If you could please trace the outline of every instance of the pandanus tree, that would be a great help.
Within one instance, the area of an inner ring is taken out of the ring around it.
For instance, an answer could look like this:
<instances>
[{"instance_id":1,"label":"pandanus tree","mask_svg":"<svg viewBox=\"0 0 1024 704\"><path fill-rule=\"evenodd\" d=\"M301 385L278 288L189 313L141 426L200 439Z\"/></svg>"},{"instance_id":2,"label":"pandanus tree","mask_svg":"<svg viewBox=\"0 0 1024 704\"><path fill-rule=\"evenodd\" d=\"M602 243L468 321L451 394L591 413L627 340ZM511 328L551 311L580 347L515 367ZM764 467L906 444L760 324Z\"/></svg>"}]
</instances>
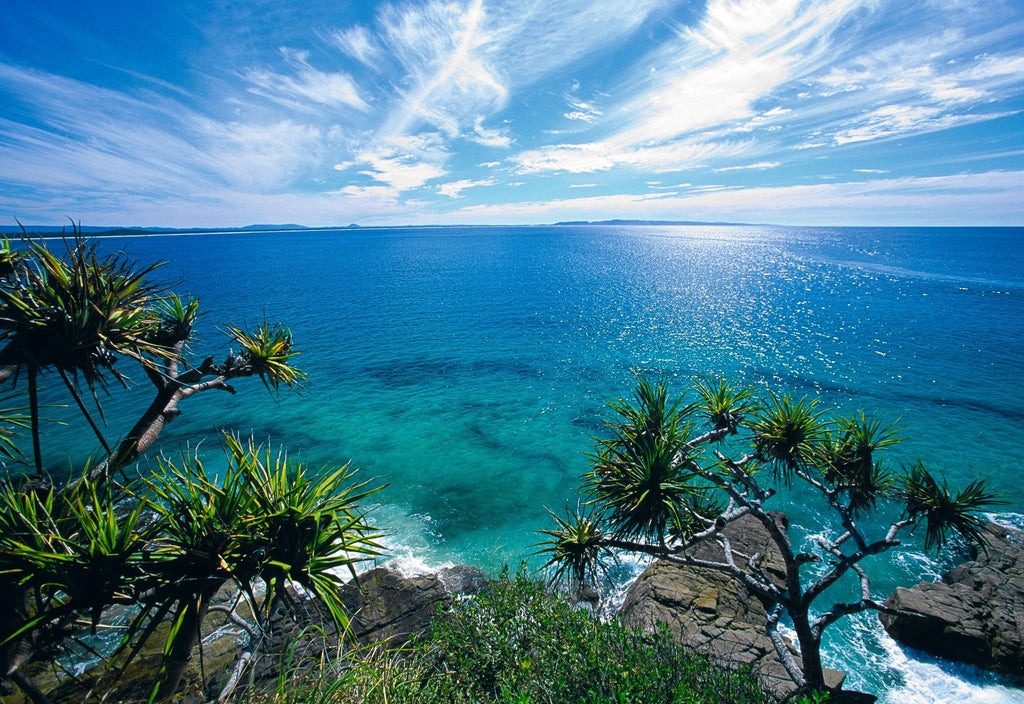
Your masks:
<instances>
[{"instance_id":1,"label":"pandanus tree","mask_svg":"<svg viewBox=\"0 0 1024 704\"><path fill-rule=\"evenodd\" d=\"M347 620L337 595L339 569L380 553L376 532L357 504L375 490L355 481L349 467L312 469L281 454L227 434L227 469L223 478L211 477L197 453L175 460L159 459L154 474L123 484L118 475L152 446L184 400L210 389L235 393L232 380L258 376L271 391L298 386L305 376L293 363L296 354L288 328L264 322L249 330L230 325L225 330L235 347L218 364L212 355L193 365L187 355L199 309L197 300L180 298L150 280L158 265L141 266L123 254L104 255L96 244L81 240L77 231L61 257L43 243L27 240L19 251L4 241L0 250L0 379L17 385L23 374L29 407L0 410L0 455L11 461L21 456L13 435L19 428L31 435L34 478L20 482L12 477L0 483L0 622L0 681L12 681L38 704L50 701L25 673L24 665L41 654L52 655L84 628L95 631L109 606L131 606L135 614L116 650L130 659L162 622L170 622L161 671L153 695L169 698L177 687L214 593L229 581L253 604L253 634L264 633L271 610L288 601L286 586L296 584L317 597L340 629ZM56 375L102 447L104 456L57 482L43 472L39 391L40 377ZM124 365L133 363L154 388L154 397L131 428L110 444L99 393L130 383Z\"/></svg>"},{"instance_id":2,"label":"pandanus tree","mask_svg":"<svg viewBox=\"0 0 1024 704\"><path fill-rule=\"evenodd\" d=\"M821 659L822 635L829 626L845 616L868 610L887 611L873 595L865 559L900 547L899 535L923 524L925 549L942 549L953 534L983 542L985 521L981 512L1002 502L981 479L954 493L919 463L894 473L884 468L878 452L900 441L894 428L860 413L850 418L829 419L813 399L770 395L759 399L753 386L736 386L719 379L703 378L694 381L695 400L671 399L666 384L638 378L632 399L612 402L613 419L607 423L608 437L599 440L583 482L583 507L558 515L540 546L556 579L566 579L579 585L595 581L618 550L645 554L683 566L690 565L729 573L770 606L765 627L783 664L796 684L811 692L826 688ZM794 545L769 511L768 502L780 486L796 487L802 500L817 499L833 520L828 534L807 552ZM743 516L751 516L763 526L782 559L785 577L780 583L761 568L759 556L743 554L743 546L732 545L723 529ZM873 538L866 516L884 504L896 504L902 510ZM831 588L845 577L856 580L857 600L830 602ZM785 615L795 632L800 655L797 660L778 628ZM721 559L694 556L695 547L714 540L721 545Z\"/></svg>"}]
</instances>

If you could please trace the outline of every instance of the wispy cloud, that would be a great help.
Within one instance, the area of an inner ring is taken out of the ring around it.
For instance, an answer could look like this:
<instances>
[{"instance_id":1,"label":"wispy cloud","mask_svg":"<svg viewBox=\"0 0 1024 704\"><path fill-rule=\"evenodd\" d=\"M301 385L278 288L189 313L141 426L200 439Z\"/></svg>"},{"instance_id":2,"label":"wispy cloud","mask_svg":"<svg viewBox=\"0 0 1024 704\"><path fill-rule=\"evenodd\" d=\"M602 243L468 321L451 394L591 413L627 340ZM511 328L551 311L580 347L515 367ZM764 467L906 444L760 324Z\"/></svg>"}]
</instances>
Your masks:
<instances>
[{"instance_id":1,"label":"wispy cloud","mask_svg":"<svg viewBox=\"0 0 1024 704\"><path fill-rule=\"evenodd\" d=\"M492 179L476 180L463 179L458 181L446 183L438 186L438 193L453 199L461 197L461 192L468 188L487 186L493 185L495 183Z\"/></svg>"},{"instance_id":2,"label":"wispy cloud","mask_svg":"<svg viewBox=\"0 0 1024 704\"><path fill-rule=\"evenodd\" d=\"M261 69L248 71L245 76L250 85L249 91L293 109L304 110L327 106L345 106L365 111L368 107L351 77L341 72L327 73L316 70L310 65L308 52L282 48L281 54L287 65L294 71L292 76Z\"/></svg>"},{"instance_id":3,"label":"wispy cloud","mask_svg":"<svg viewBox=\"0 0 1024 704\"><path fill-rule=\"evenodd\" d=\"M336 46L348 55L367 65L372 65L383 57L383 51L373 38L370 32L365 26L357 25L346 29L336 29L331 34L331 38Z\"/></svg>"},{"instance_id":4,"label":"wispy cloud","mask_svg":"<svg viewBox=\"0 0 1024 704\"><path fill-rule=\"evenodd\" d=\"M657 48L639 61L628 81L636 93L607 114L626 125L595 143L558 145L522 154L516 160L523 170L564 170L576 173L604 170L616 165L653 165L657 168L696 166L713 154L734 156L751 145L728 135L751 130L740 122L765 123L786 114L790 110L776 106L760 112L755 105L782 85L818 67L825 60L825 37L860 0L835 0L821 4L807 4L791 0L711 0L699 26L680 30L677 42ZM725 137L712 143L706 132L731 126Z\"/></svg>"},{"instance_id":5,"label":"wispy cloud","mask_svg":"<svg viewBox=\"0 0 1024 704\"><path fill-rule=\"evenodd\" d=\"M437 135L394 136L372 149L361 152L356 155L356 161L370 167L360 172L399 191L405 191L417 188L432 180L445 176L447 172L443 166L448 157L448 153L443 147Z\"/></svg>"},{"instance_id":6,"label":"wispy cloud","mask_svg":"<svg viewBox=\"0 0 1024 704\"><path fill-rule=\"evenodd\" d=\"M514 0L486 5L482 0L469 0L465 3L433 2L387 7L380 14L380 39L389 54L403 66L407 85L384 125L383 134L392 134L415 130L423 122L451 137L472 131L470 127L504 109L511 92L530 85L557 70L632 33L654 11L670 4L672 0L569 0L555 4L542 0Z\"/></svg>"},{"instance_id":7,"label":"wispy cloud","mask_svg":"<svg viewBox=\"0 0 1024 704\"><path fill-rule=\"evenodd\" d=\"M478 117L473 126L473 135L468 137L470 140L482 145L490 147L504 148L506 149L510 147L512 143L512 139L507 129L497 128L488 128L483 125L483 117Z\"/></svg>"},{"instance_id":8,"label":"wispy cloud","mask_svg":"<svg viewBox=\"0 0 1024 704\"><path fill-rule=\"evenodd\" d=\"M867 0L511 0L404 0L294 6L286 0L275 13L224 5L205 47L183 41L180 55L156 57L124 37L110 37L104 51L67 58L53 51L45 63L0 46L0 204L14 212L138 214L129 218L210 218L209 225L241 219L326 222L339 216L370 222L507 218L594 219L625 216L675 219L807 220L796 211L821 212L814 198L834 204L853 222L857 203L882 220L886 202L897 218L991 207L987 222L1019 215L1021 149L1018 141L1024 110L1024 11L1010 3ZM576 197L598 184L605 195ZM975 165L990 175L957 173ZM500 205L524 196L546 200ZM121 65L114 57L148 57Z\"/></svg>"},{"instance_id":9,"label":"wispy cloud","mask_svg":"<svg viewBox=\"0 0 1024 704\"><path fill-rule=\"evenodd\" d=\"M453 4L430 3L423 6L389 7L383 12L381 20L388 47L404 68L411 87L403 92L401 103L385 127L384 134L401 134L416 126L417 122L426 122L450 136L457 136L465 125L479 116L492 113L502 106L508 90L489 62L485 48L492 40L486 27L483 0L473 0L465 9Z\"/></svg>"},{"instance_id":10,"label":"wispy cloud","mask_svg":"<svg viewBox=\"0 0 1024 704\"><path fill-rule=\"evenodd\" d=\"M760 162L756 163L737 166L725 167L714 169L714 171L718 173L741 170L763 170L777 168L780 164L780 162Z\"/></svg>"},{"instance_id":11,"label":"wispy cloud","mask_svg":"<svg viewBox=\"0 0 1024 704\"><path fill-rule=\"evenodd\" d=\"M449 216L452 222L550 222L572 218L580 213L587 213L594 219L633 217L664 219L730 220L792 224L814 224L822 222L825 213L829 223L854 225L869 223L898 225L919 224L930 225L971 224L993 208L1000 209L999 223L1011 225L1021 222L1024 215L1024 171L967 174L939 177L847 182L804 186L701 189L682 194L624 194L464 207ZM961 213L954 221L949 218L953 212Z\"/></svg>"}]
</instances>

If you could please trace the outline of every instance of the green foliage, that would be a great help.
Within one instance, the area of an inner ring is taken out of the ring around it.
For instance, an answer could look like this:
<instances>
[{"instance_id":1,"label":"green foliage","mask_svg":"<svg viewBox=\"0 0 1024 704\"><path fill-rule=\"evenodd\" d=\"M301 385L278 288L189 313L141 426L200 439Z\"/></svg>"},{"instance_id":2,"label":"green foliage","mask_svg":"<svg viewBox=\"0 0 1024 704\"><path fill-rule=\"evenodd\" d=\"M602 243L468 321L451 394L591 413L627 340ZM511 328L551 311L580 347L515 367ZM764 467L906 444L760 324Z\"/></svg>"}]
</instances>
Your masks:
<instances>
[{"instance_id":1,"label":"green foliage","mask_svg":"<svg viewBox=\"0 0 1024 704\"><path fill-rule=\"evenodd\" d=\"M154 326L150 332L150 339L156 344L162 347L169 348L178 343L189 340L192 336L193 328L199 316L199 299L190 298L184 301L181 297L172 294L157 303L154 309L155 317L153 322Z\"/></svg>"},{"instance_id":2,"label":"green foliage","mask_svg":"<svg viewBox=\"0 0 1024 704\"><path fill-rule=\"evenodd\" d=\"M693 564L698 559L691 553L697 542L717 539L725 549L724 528L742 515L753 515L764 525L772 520L764 504L777 490L765 482L800 485L805 494L833 512L819 547L831 556L826 567L803 571L806 564L821 564L819 555L796 553L782 532L768 531L785 569L785 591L769 580L752 559L739 560L735 551L699 559L705 567L730 573L791 618L798 636L802 665L778 646L780 658L794 682L811 690L825 686L820 657L822 631L843 616L878 607L867 586L858 602L833 604L812 615L811 604L852 572L869 585L860 561L901 544L894 536L909 526L925 523L925 549L942 548L951 533L984 544L984 510L1001 502L981 479L954 493L919 464L899 475L891 474L875 455L900 441L895 429L861 413L850 418L828 419L813 398L796 399L772 393L756 399L752 387L738 387L703 376L693 382L700 400L690 405L671 400L665 385L638 378L631 401L618 400L608 404L614 416L608 424L610 438L599 439L583 482L591 514L555 516L556 528L542 531L547 539L539 545L556 580L566 578L577 583L595 579L612 548ZM854 518L889 500L904 502L903 520L892 523L884 539L868 539ZM768 621L765 628L774 629L778 622Z\"/></svg>"},{"instance_id":3,"label":"green foliage","mask_svg":"<svg viewBox=\"0 0 1024 704\"><path fill-rule=\"evenodd\" d=\"M251 368L252 373L260 377L268 388L278 389L281 384L290 387L297 385L305 378L305 374L291 365L291 361L298 353L293 346L291 331L286 327L279 325L271 325L265 321L250 332L231 325L227 331L234 341L241 346L241 357L244 364Z\"/></svg>"},{"instance_id":4,"label":"green foliage","mask_svg":"<svg viewBox=\"0 0 1024 704\"><path fill-rule=\"evenodd\" d=\"M820 443L825 439L827 430L821 412L817 410L817 400L805 398L795 400L789 397L771 394L757 411L755 419L751 425L756 456L767 463L784 479L789 480L795 470L810 465L820 454Z\"/></svg>"},{"instance_id":5,"label":"green foliage","mask_svg":"<svg viewBox=\"0 0 1024 704\"><path fill-rule=\"evenodd\" d=\"M167 350L152 340L150 333L156 321L153 307L165 294L164 288L147 281L158 265L140 268L124 254L100 256L94 244L77 239L67 247L66 258L56 255L40 242L28 241L27 264L14 270L0 288L0 338L6 345L0 355L0 362L56 369L74 377L81 376L89 388L104 383L106 374L123 383L126 377L113 366L120 355L148 365L150 356L163 356Z\"/></svg>"},{"instance_id":6,"label":"green foliage","mask_svg":"<svg viewBox=\"0 0 1024 704\"><path fill-rule=\"evenodd\" d=\"M695 380L693 386L700 398L695 407L703 415L714 430L725 430L732 434L736 433L740 425L757 406L754 399L755 389L752 385L738 386L731 384L724 378L715 378L704 375Z\"/></svg>"},{"instance_id":7,"label":"green foliage","mask_svg":"<svg viewBox=\"0 0 1024 704\"><path fill-rule=\"evenodd\" d=\"M249 332L232 326L227 332L242 349L218 366L210 356L199 365L189 365L183 356L199 314L198 300L175 297L149 278L160 265L140 266L124 254L105 255L76 228L63 256L51 252L43 242L25 239L24 252L15 252L6 240L0 243L0 365L3 380L27 375L28 416L17 405L0 409L0 458L21 459L14 437L18 427L30 430L37 476L22 486L0 480L0 591L8 597L0 606L0 677L32 689L21 668L34 655L56 656L85 622L95 629L108 607L120 603L134 608L118 649L137 648L170 615L164 667L153 694L173 695L214 592L228 580L236 582L255 607L258 581L264 583L266 598L256 615L268 616L272 606L285 599L286 585L297 584L320 597L340 627L348 620L338 596L338 570L380 553L377 533L357 505L376 490L352 481L354 472L347 467L312 470L280 454L228 437L228 467L223 480L210 476L197 455L177 462L160 459L157 474L126 488L111 478L153 443L180 400L210 389L234 392L230 379L258 375L268 388L294 387L306 376L290 364L297 354L288 328L264 322ZM43 473L38 389L41 373L57 372L107 456L60 487ZM112 380L128 385L118 360L139 363L154 386L156 398L114 452L79 392L84 381L105 424L97 393Z\"/></svg>"},{"instance_id":8,"label":"green foliage","mask_svg":"<svg viewBox=\"0 0 1024 704\"><path fill-rule=\"evenodd\" d=\"M0 484L0 570L8 597L0 607L7 630L0 635L0 642L37 628L63 633L68 633L78 613L88 614L92 628L96 627L105 608L115 603L127 603L132 599L133 587L141 575L142 552L152 528L142 525L143 507L139 504L126 508L118 506L123 494L114 489L83 480L72 491L60 493L53 490L22 491L6 483ZM17 593L33 594L34 599L29 605L14 598Z\"/></svg>"},{"instance_id":9,"label":"green foliage","mask_svg":"<svg viewBox=\"0 0 1024 704\"><path fill-rule=\"evenodd\" d=\"M857 514L873 510L879 500L891 498L896 479L874 458L878 450L897 444L902 441L893 425L885 426L879 421L859 412L854 417L837 421L835 430L823 444L819 464L827 484L846 494L850 508Z\"/></svg>"},{"instance_id":10,"label":"green foliage","mask_svg":"<svg viewBox=\"0 0 1024 704\"><path fill-rule=\"evenodd\" d=\"M272 454L269 448L260 448L251 439L243 444L237 437L226 436L231 468L244 478L245 489L252 502L252 513L244 520L246 532L255 540L255 550L263 556L259 574L273 595L281 595L286 584L293 582L316 594L328 607L341 628L347 626L347 617L339 597L341 567L354 576L356 563L381 555L382 547L376 542L380 533L367 522L358 504L383 487L368 488L368 482L351 483L355 472L347 464L339 468L323 467L315 471L281 453Z\"/></svg>"},{"instance_id":11,"label":"green foliage","mask_svg":"<svg viewBox=\"0 0 1024 704\"><path fill-rule=\"evenodd\" d=\"M0 421L0 463L4 459L12 461L23 461L24 455L16 443L19 435L19 430L31 430L31 417L23 412L27 410L24 406L18 405L7 406L11 403L17 403L18 393L0 394Z\"/></svg>"},{"instance_id":12,"label":"green foliage","mask_svg":"<svg viewBox=\"0 0 1024 704\"><path fill-rule=\"evenodd\" d=\"M354 472L347 465L337 469L325 467L315 472L283 454L227 434L228 465L223 480L211 479L199 456L184 456L177 462L159 458L159 470L147 483L153 498L148 502L160 520L160 531L154 541L152 569L160 574L167 595L180 600L212 592L229 579L250 594L253 581L260 578L267 586L267 609L272 600L283 596L286 585L296 583L320 597L342 629L348 622L338 595L341 582L339 567L354 571L354 564L380 554L379 532L367 522L358 504L381 487L367 488L367 482L352 483Z\"/></svg>"},{"instance_id":13,"label":"green foliage","mask_svg":"<svg viewBox=\"0 0 1024 704\"><path fill-rule=\"evenodd\" d=\"M431 634L419 646L420 702L533 702L596 703L742 702L746 704L769 701L748 676L727 673L673 643L666 632L648 638L614 620L606 624L527 579L522 572L512 577L507 572L476 599L455 603L451 613L436 618Z\"/></svg>"},{"instance_id":14,"label":"green foliage","mask_svg":"<svg viewBox=\"0 0 1024 704\"><path fill-rule=\"evenodd\" d=\"M697 490L692 482L694 474L688 462L692 449L689 444L690 426L685 420L681 400L669 403L666 385L662 382L652 384L644 379L638 379L635 391L635 403L613 402L610 406L619 418L608 424L613 437L599 442L597 451L592 457L592 470L584 476L584 490L590 497L590 503L608 511L608 521L616 526L616 531L623 536L657 540L664 536L668 525L681 525L688 499Z\"/></svg>"},{"instance_id":15,"label":"green foliage","mask_svg":"<svg viewBox=\"0 0 1024 704\"><path fill-rule=\"evenodd\" d=\"M938 482L921 463L917 461L904 477L900 486L900 493L905 502L905 515L916 522L923 520L925 524L925 549L935 549L942 549L946 544L952 531L969 541L984 546L987 520L979 513L991 506L1007 504L996 493L990 490L982 480L974 480L966 487L953 494L944 481Z\"/></svg>"},{"instance_id":16,"label":"green foliage","mask_svg":"<svg viewBox=\"0 0 1024 704\"><path fill-rule=\"evenodd\" d=\"M359 652L324 666L314 679L289 682L266 700L275 704L328 704L404 702L423 704L760 704L772 701L747 672L731 673L674 643L666 631L647 637L616 620L604 623L519 573L514 576L507 570L479 596L456 602L450 611L438 613L428 634L399 653L376 650Z\"/></svg>"},{"instance_id":17,"label":"green foliage","mask_svg":"<svg viewBox=\"0 0 1024 704\"><path fill-rule=\"evenodd\" d=\"M591 513L578 510L574 511L567 510L564 519L549 510L550 514L556 523L556 529L542 530L542 534L549 536L551 540L537 544L543 548L537 553L551 556L543 567L555 567L552 579L557 580L568 575L577 585L596 581L599 574L604 572L603 561L609 557L609 549L602 543L603 533L598 519Z\"/></svg>"}]
</instances>

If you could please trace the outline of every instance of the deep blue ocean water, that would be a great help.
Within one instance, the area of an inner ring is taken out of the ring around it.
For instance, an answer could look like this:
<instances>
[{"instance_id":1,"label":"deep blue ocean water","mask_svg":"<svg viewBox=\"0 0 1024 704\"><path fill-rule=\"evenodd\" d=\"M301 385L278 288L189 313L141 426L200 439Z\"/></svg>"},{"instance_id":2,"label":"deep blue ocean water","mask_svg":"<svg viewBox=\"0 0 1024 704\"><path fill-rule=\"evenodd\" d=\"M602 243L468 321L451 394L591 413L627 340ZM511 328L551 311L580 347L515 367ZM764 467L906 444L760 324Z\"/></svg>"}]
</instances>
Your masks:
<instances>
[{"instance_id":1,"label":"deep blue ocean water","mask_svg":"<svg viewBox=\"0 0 1024 704\"><path fill-rule=\"evenodd\" d=\"M860 409L900 423L908 440L891 452L893 465L919 458L957 485L985 476L1012 502L1002 520L1021 523L1024 499L1020 454L1024 435L1024 229L887 229L859 228L557 226L375 229L111 238L101 243L148 261L164 260L160 276L200 299L204 315L194 353L224 354L223 324L281 320L291 327L302 353L296 363L310 375L302 394L269 395L257 380L239 380L237 396L212 391L187 401L162 440L165 453L199 442L208 457L218 457L220 428L237 429L282 446L313 465L351 463L386 486L372 515L388 532L392 554L409 566L467 562L492 570L527 558L551 510L575 503L578 480L611 398L627 395L635 372L667 376L679 392L699 373L721 374L777 391L812 396L847 413ZM1024 700L1024 691L1003 680L902 649L886 638L872 616L833 627L827 650L832 665L849 670L850 684L883 694L885 702L1007 702ZM952 558L925 557L913 539L911 552L877 558L872 567L878 594L942 573ZM799 496L783 495L776 506L790 514L795 540L808 540L825 529L820 515ZM113 437L124 429L149 394L139 373L140 386L126 398L117 393L105 405ZM50 431L72 455L95 449L90 436Z\"/></svg>"}]
</instances>

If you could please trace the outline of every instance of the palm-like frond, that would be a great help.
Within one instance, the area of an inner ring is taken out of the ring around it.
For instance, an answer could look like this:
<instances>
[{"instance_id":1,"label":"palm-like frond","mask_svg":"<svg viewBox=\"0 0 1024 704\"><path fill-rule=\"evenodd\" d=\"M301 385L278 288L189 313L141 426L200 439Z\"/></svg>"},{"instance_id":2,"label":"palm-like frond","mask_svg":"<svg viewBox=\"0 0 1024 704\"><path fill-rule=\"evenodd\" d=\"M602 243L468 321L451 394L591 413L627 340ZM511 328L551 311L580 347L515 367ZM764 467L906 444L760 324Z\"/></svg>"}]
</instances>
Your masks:
<instances>
[{"instance_id":1,"label":"palm-like frond","mask_svg":"<svg viewBox=\"0 0 1024 704\"><path fill-rule=\"evenodd\" d=\"M664 540L668 525L679 522L681 506L696 489L689 482L695 477L690 461L696 451L687 444L692 429L681 406L681 398L671 403L664 382L652 383L641 377L637 381L632 402L620 400L608 404L618 417L607 425L613 432L612 438L598 442L598 450L592 457L592 470L584 476L585 491L592 496L591 502L609 509L608 521L617 535L628 538L643 537L659 541Z\"/></svg>"},{"instance_id":2,"label":"palm-like frond","mask_svg":"<svg viewBox=\"0 0 1024 704\"><path fill-rule=\"evenodd\" d=\"M17 444L18 429L31 429L31 416L25 413L28 407L18 406L7 406L15 397L16 393L0 394L0 404L4 405L0 410L0 458L5 458L12 461L22 461L24 456Z\"/></svg>"},{"instance_id":3,"label":"palm-like frond","mask_svg":"<svg viewBox=\"0 0 1024 704\"><path fill-rule=\"evenodd\" d=\"M355 472L346 465L335 469L323 468L314 473L301 463L292 460L284 453L274 454L250 440L244 444L237 437L226 436L229 461L246 480L245 484L252 496L252 514L246 521L246 530L253 537L262 555L261 575L271 591L280 590L289 582L296 582L318 595L342 626L348 621L337 593L341 583L340 568L347 568L354 577L356 563L381 554L382 548L377 541L382 535L367 522L358 504L383 487L369 487L369 482L352 482Z\"/></svg>"},{"instance_id":4,"label":"palm-like frond","mask_svg":"<svg viewBox=\"0 0 1024 704\"><path fill-rule=\"evenodd\" d=\"M177 344L186 342L191 338L193 329L199 315L199 300L192 298L184 299L175 295L171 295L158 302L154 308L154 328L150 335L151 341L164 348L170 348Z\"/></svg>"},{"instance_id":5,"label":"palm-like frond","mask_svg":"<svg viewBox=\"0 0 1024 704\"><path fill-rule=\"evenodd\" d=\"M151 571L162 583L175 585L173 598L202 593L207 585L219 584L233 578L241 582L256 576L255 549L246 531L246 520L253 513L254 503L244 475L230 463L223 479L209 477L205 465L198 455L184 455L178 460L158 457L158 471L145 481L152 498L149 502L152 510L160 519L160 533L155 542Z\"/></svg>"},{"instance_id":6,"label":"palm-like frond","mask_svg":"<svg viewBox=\"0 0 1024 704\"><path fill-rule=\"evenodd\" d=\"M634 387L632 402L620 399L609 402L608 406L615 412L618 418L607 423L620 437L632 438L645 437L661 437L674 432L683 421L686 409L682 405L682 397L670 403L668 396L668 387L663 380L654 382L638 374Z\"/></svg>"},{"instance_id":7,"label":"palm-like frond","mask_svg":"<svg viewBox=\"0 0 1024 704\"><path fill-rule=\"evenodd\" d=\"M11 247L10 240L5 237L0 240L0 280L10 277L20 269L26 259L26 255L22 252L17 251Z\"/></svg>"},{"instance_id":8,"label":"palm-like frond","mask_svg":"<svg viewBox=\"0 0 1024 704\"><path fill-rule=\"evenodd\" d=\"M354 573L355 564L381 554L380 532L368 523L358 504L381 488L353 481L354 471L347 466L313 472L284 454L229 435L225 437L229 465L222 480L210 479L199 457L185 457L179 464L160 459L161 470L149 483L163 525L155 559L160 561L164 581L177 586L166 594L179 600L191 593L199 594L231 578L246 590L254 579L261 578L266 584L269 598L283 595L285 586L294 582L318 595L342 627L348 621L338 595L343 567Z\"/></svg>"},{"instance_id":9,"label":"palm-like frond","mask_svg":"<svg viewBox=\"0 0 1024 704\"><path fill-rule=\"evenodd\" d=\"M137 269L133 261L121 254L101 256L93 244L77 239L68 248L66 259L58 256L41 243L29 242L28 261L0 291L0 338L8 343L0 354L0 361L6 364L33 365L40 369L55 368L73 377L81 376L91 389L109 374L123 383L126 378L113 367L118 357L124 356L148 365L147 356L161 356L167 351L149 338L155 319L152 306L163 294L164 288L147 281L159 264Z\"/></svg>"},{"instance_id":10,"label":"palm-like frond","mask_svg":"<svg viewBox=\"0 0 1024 704\"><path fill-rule=\"evenodd\" d=\"M237 327L228 327L227 332L241 348L240 356L249 373L259 376L268 388L278 389L280 384L288 386L298 385L306 377L305 373L293 366L290 361L300 353L293 346L292 335L289 329L280 325L271 325L266 320L250 332Z\"/></svg>"},{"instance_id":11,"label":"palm-like frond","mask_svg":"<svg viewBox=\"0 0 1024 704\"><path fill-rule=\"evenodd\" d=\"M71 491L23 491L5 483L0 491L0 527L4 536L0 541L0 572L34 596L33 619L22 625L22 630L49 621L59 624L66 615L79 611L90 612L93 625L97 624L103 609L116 601L129 599L134 581L140 576L139 563L150 530L142 525L142 505L136 505L126 510L119 503L118 494L108 482L103 486L84 477Z\"/></svg>"},{"instance_id":12,"label":"palm-like frond","mask_svg":"<svg viewBox=\"0 0 1024 704\"><path fill-rule=\"evenodd\" d=\"M829 442L822 443L818 464L822 471L822 477L829 486L844 493L848 499L848 506L857 513L873 509L878 500L890 496L895 480L875 459L876 451L902 442L894 425L885 425L861 412L851 418L840 419L837 423L837 431L831 434Z\"/></svg>"},{"instance_id":13,"label":"palm-like frond","mask_svg":"<svg viewBox=\"0 0 1024 704\"><path fill-rule=\"evenodd\" d=\"M805 397L797 401L788 396L770 394L768 401L762 404L753 423L755 451L757 458L768 463L784 479L788 480L795 470L812 463L819 452L819 444L827 435L821 412L817 410L817 400Z\"/></svg>"},{"instance_id":14,"label":"palm-like frond","mask_svg":"<svg viewBox=\"0 0 1024 704\"><path fill-rule=\"evenodd\" d=\"M711 488L695 489L684 499L681 509L668 527L669 534L676 540L684 540L710 527L706 521L713 521L727 509L727 503L722 496Z\"/></svg>"},{"instance_id":15,"label":"palm-like frond","mask_svg":"<svg viewBox=\"0 0 1024 704\"><path fill-rule=\"evenodd\" d=\"M984 480L974 480L966 487L953 494L944 481L938 482L921 463L917 461L906 474L902 482L901 493L905 503L904 515L915 522L925 521L925 549L942 549L946 544L951 531L958 534L967 541L984 546L987 521L983 515L985 511L1007 503L999 494L989 488Z\"/></svg>"},{"instance_id":16,"label":"palm-like frond","mask_svg":"<svg viewBox=\"0 0 1024 704\"><path fill-rule=\"evenodd\" d=\"M739 386L730 383L723 378L715 378L705 375L694 380L693 385L701 399L695 403L696 409L704 415L715 430L726 430L734 434L747 415L756 410L757 404L754 398L755 388L751 385Z\"/></svg>"},{"instance_id":17,"label":"palm-like frond","mask_svg":"<svg viewBox=\"0 0 1024 704\"><path fill-rule=\"evenodd\" d=\"M558 581L567 575L578 585L595 582L605 569L605 562L611 558L611 553L605 544L605 537L599 518L592 512L581 511L578 507L574 512L567 508L564 519L549 509L548 512L557 524L554 529L543 530L539 531L551 538L533 546L541 548L534 553L550 557L542 568L555 567L551 581Z\"/></svg>"},{"instance_id":18,"label":"palm-like frond","mask_svg":"<svg viewBox=\"0 0 1024 704\"><path fill-rule=\"evenodd\" d=\"M605 448L595 459L593 469L585 475L585 491L592 497L591 502L609 509L609 523L615 527L614 532L628 538L641 537L658 541L664 540L668 525L680 522L681 507L696 488L690 484L695 475L689 467L686 443L680 438L642 437L629 442Z\"/></svg>"}]
</instances>

